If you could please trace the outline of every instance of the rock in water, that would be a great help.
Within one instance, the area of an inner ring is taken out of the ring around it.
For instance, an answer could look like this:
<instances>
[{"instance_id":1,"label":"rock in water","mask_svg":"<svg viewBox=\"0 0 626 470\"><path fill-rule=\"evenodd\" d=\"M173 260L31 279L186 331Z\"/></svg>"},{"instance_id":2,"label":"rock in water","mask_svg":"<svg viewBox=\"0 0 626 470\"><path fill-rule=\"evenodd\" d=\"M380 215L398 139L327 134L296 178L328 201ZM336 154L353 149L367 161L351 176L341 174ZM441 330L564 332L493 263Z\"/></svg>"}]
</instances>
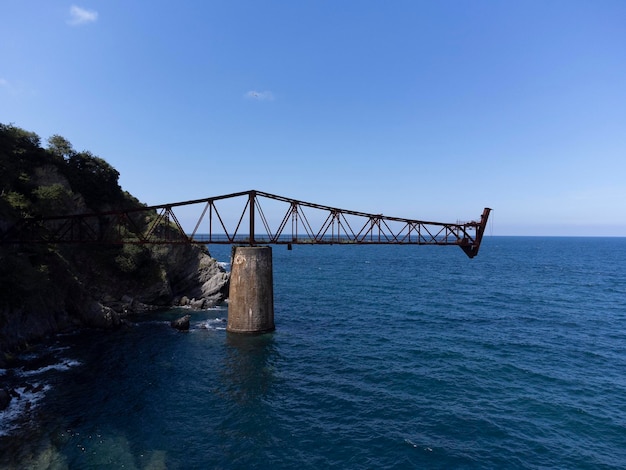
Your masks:
<instances>
[{"instance_id":1,"label":"rock in water","mask_svg":"<svg viewBox=\"0 0 626 470\"><path fill-rule=\"evenodd\" d=\"M189 330L190 326L190 321L191 315L186 315L184 316L179 318L171 322L171 327L182 331L186 331Z\"/></svg>"}]
</instances>

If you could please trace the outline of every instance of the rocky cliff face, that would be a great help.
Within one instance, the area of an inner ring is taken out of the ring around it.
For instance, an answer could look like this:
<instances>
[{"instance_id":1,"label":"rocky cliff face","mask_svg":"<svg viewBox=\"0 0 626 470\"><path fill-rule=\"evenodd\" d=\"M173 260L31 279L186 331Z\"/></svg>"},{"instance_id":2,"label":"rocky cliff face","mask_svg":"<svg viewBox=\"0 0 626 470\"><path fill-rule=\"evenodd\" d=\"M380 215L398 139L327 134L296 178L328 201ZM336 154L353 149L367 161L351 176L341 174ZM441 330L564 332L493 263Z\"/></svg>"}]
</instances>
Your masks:
<instances>
[{"instance_id":1,"label":"rocky cliff face","mask_svg":"<svg viewBox=\"0 0 626 470\"><path fill-rule=\"evenodd\" d=\"M180 305L197 309L208 308L222 302L228 295L229 278L227 272L212 258L203 246L180 245L170 248L162 247L152 255L150 264L153 274L133 279L133 273L121 275L116 271L89 258L83 258L79 264L59 254L48 259L45 267L48 274L44 279L33 279L34 285L26 294L16 292L17 297L11 302L0 307L0 351L7 351L35 341L50 334L82 327L115 328L130 314L146 314L155 309ZM41 268L33 265L33 271Z\"/></svg>"},{"instance_id":2,"label":"rocky cliff face","mask_svg":"<svg viewBox=\"0 0 626 470\"><path fill-rule=\"evenodd\" d=\"M87 245L0 245L0 352L11 350L50 334L79 327L115 328L129 314L147 312L157 308L181 305L197 308L207 308L224 300L228 294L228 275L210 255L206 247L193 245L151 246L135 245L113 246ZM102 159L87 152L75 152L67 140L54 135L47 149L42 148L38 135L9 125L0 124L0 237L22 217L29 217L103 212L117 208L144 207L141 203L118 186L118 172ZM144 222L147 226L151 220L148 215Z\"/></svg>"}]
</instances>

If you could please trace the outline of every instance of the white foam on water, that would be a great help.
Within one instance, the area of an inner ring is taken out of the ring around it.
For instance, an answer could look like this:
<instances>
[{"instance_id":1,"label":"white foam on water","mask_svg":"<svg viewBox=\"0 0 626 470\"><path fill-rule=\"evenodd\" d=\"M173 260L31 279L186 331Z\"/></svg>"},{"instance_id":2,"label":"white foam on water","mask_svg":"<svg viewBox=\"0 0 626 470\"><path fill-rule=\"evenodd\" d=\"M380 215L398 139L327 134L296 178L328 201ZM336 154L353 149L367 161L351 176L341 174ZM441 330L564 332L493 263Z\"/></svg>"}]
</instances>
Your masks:
<instances>
[{"instance_id":1,"label":"white foam on water","mask_svg":"<svg viewBox=\"0 0 626 470\"><path fill-rule=\"evenodd\" d=\"M35 383L25 387L18 387L13 390L20 396L13 397L6 409L0 412L0 436L5 436L20 426L23 415L37 407L38 403L45 395L45 393L51 388L48 384L43 385L39 383Z\"/></svg>"},{"instance_id":2,"label":"white foam on water","mask_svg":"<svg viewBox=\"0 0 626 470\"><path fill-rule=\"evenodd\" d=\"M200 323L200 328L204 329L213 330L225 330L226 319L221 318L218 318L214 319L209 319L205 321Z\"/></svg>"},{"instance_id":3,"label":"white foam on water","mask_svg":"<svg viewBox=\"0 0 626 470\"><path fill-rule=\"evenodd\" d=\"M414 448L417 448L418 446L418 445L414 443L414 442L409 439L404 439L404 442L408 444Z\"/></svg>"},{"instance_id":4,"label":"white foam on water","mask_svg":"<svg viewBox=\"0 0 626 470\"><path fill-rule=\"evenodd\" d=\"M15 375L23 377L29 377L37 375L52 370L63 371L82 364L80 361L68 359L62 359L61 362L45 366L38 369L28 370L19 369L15 370Z\"/></svg>"},{"instance_id":5,"label":"white foam on water","mask_svg":"<svg viewBox=\"0 0 626 470\"><path fill-rule=\"evenodd\" d=\"M0 413L0 436L7 435L28 421L28 415L44 397L47 391L51 389L51 385L44 382L40 376L48 371L65 371L82 364L79 360L61 357L56 359L53 364L49 364L33 369L27 369L21 367L10 370L14 378L21 378L21 384L11 387L12 397L8 407ZM37 353L20 354L20 360L38 360L41 356ZM9 375L9 371L5 369L1 369L0 375ZM60 347L51 349L56 352L68 348Z\"/></svg>"}]
</instances>

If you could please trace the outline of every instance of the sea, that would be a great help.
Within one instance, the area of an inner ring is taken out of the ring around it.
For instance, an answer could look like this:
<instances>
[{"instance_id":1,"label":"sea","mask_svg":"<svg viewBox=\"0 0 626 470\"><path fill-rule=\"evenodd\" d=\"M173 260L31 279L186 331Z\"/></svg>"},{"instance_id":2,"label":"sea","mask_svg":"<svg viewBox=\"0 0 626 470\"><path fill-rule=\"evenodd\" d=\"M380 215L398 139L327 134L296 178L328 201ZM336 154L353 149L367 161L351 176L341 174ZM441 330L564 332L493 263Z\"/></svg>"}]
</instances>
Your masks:
<instances>
[{"instance_id":1,"label":"sea","mask_svg":"<svg viewBox=\"0 0 626 470\"><path fill-rule=\"evenodd\" d=\"M243 336L226 332L227 304L205 311L166 310L130 319L130 325L113 332L90 330L56 336L18 355L14 368L0 371L0 381L21 393L0 416L0 469L626 469L626 238L522 237L485 236L479 255L471 260L457 247L381 245L283 246L273 247L275 333ZM208 246L213 256L229 268L231 248L227 246ZM175 331L168 322L187 313L192 315L189 332Z\"/></svg>"}]
</instances>

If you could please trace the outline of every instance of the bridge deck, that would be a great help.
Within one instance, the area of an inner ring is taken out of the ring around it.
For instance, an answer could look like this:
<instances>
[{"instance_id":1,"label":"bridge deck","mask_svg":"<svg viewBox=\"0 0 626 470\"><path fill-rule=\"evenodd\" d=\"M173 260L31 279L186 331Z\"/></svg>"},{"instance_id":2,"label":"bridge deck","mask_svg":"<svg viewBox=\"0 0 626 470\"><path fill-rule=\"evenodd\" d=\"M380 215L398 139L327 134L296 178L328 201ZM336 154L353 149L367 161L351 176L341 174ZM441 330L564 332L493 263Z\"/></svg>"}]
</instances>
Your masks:
<instances>
[{"instance_id":1,"label":"bridge deck","mask_svg":"<svg viewBox=\"0 0 626 470\"><path fill-rule=\"evenodd\" d=\"M261 245L270 244L396 244L419 245L458 245L471 258L477 255L491 208L485 208L479 221L445 223L402 218L347 210L306 202L253 190L197 200L99 213L64 215L52 217L24 218L0 235L0 244L65 243L130 244L176 244L180 243ZM190 215L196 222L193 231L184 231L174 210L188 212L194 206L198 210Z\"/></svg>"}]
</instances>

